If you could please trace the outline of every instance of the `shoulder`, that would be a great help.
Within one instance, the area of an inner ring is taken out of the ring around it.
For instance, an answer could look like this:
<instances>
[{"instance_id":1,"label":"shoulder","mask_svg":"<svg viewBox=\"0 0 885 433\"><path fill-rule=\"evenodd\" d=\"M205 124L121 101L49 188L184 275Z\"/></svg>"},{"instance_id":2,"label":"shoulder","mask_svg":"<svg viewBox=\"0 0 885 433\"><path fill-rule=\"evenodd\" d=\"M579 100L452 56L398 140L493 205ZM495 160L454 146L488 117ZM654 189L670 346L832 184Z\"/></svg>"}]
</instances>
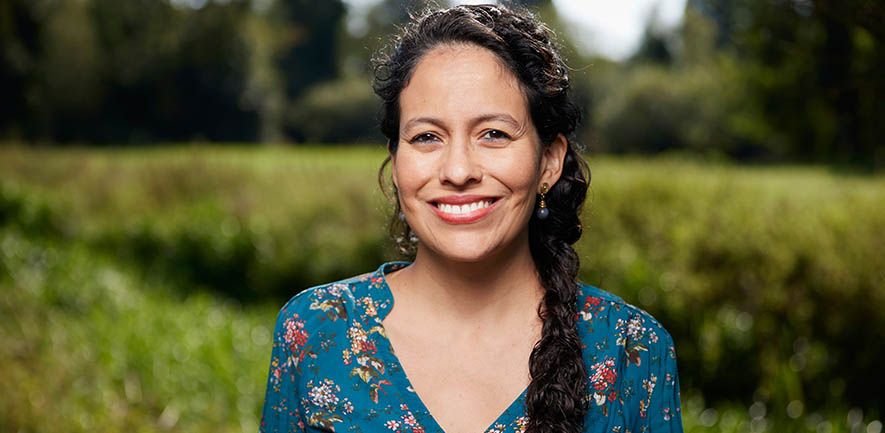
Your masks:
<instances>
[{"instance_id":1,"label":"shoulder","mask_svg":"<svg viewBox=\"0 0 885 433\"><path fill-rule=\"evenodd\" d=\"M675 349L672 337L663 325L648 312L625 301L617 295L590 285L578 283L577 318L583 339L595 340L596 347L601 339L620 348L630 363L639 363L644 352L675 357ZM585 341L585 345L592 342Z\"/></svg>"},{"instance_id":2,"label":"shoulder","mask_svg":"<svg viewBox=\"0 0 885 433\"><path fill-rule=\"evenodd\" d=\"M600 423L611 422L627 427L626 431L682 431L675 347L671 335L651 314L608 292L589 285L579 284L578 299L578 329L582 339L584 358L589 376L589 410L587 416L588 423Z\"/></svg>"},{"instance_id":3,"label":"shoulder","mask_svg":"<svg viewBox=\"0 0 885 433\"><path fill-rule=\"evenodd\" d=\"M367 289L373 273L371 272L333 282L315 286L302 290L287 301L282 307L277 315L276 326L278 332L293 328L314 330L339 325L345 325L358 307L357 297Z\"/></svg>"},{"instance_id":4,"label":"shoulder","mask_svg":"<svg viewBox=\"0 0 885 433\"><path fill-rule=\"evenodd\" d=\"M405 262L391 262L382 264L377 270L337 281L307 288L295 295L283 305L277 317L276 330L284 329L293 325L308 329L326 328L332 326L345 326L349 323L357 321L369 326L378 325L392 306L392 297L384 279L384 273L393 271L407 265Z\"/></svg>"}]
</instances>

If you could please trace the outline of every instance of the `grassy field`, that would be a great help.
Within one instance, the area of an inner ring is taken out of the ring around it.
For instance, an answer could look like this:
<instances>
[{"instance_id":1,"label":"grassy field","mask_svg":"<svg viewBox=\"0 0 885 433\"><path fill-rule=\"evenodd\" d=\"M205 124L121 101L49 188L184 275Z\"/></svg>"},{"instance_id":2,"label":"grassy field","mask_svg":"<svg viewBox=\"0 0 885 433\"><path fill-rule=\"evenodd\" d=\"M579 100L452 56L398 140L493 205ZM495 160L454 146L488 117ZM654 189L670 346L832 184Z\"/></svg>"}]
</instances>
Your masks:
<instances>
[{"instance_id":1,"label":"grassy field","mask_svg":"<svg viewBox=\"0 0 885 433\"><path fill-rule=\"evenodd\" d=\"M277 309L288 297L305 287L364 272L393 257L384 226L391 208L374 180L384 153L374 148L195 146L95 149L34 149L0 146L0 366L0 432L85 431L255 431L257 425L270 351L270 331ZM674 159L590 158L593 178L584 214L585 234L579 244L582 280L614 292L654 314L676 338L687 431L755 432L759 431L880 432L885 378L879 366L885 333L885 179L832 172L820 167L744 167Z\"/></svg>"}]
</instances>

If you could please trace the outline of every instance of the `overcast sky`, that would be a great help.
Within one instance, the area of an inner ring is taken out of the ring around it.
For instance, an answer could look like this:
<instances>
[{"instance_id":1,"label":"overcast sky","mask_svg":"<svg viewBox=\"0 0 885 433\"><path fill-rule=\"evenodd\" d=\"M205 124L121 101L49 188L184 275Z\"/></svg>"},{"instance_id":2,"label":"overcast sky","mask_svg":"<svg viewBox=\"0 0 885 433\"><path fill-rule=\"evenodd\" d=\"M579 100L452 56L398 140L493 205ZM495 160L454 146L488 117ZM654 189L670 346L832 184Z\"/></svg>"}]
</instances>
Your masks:
<instances>
[{"instance_id":1,"label":"overcast sky","mask_svg":"<svg viewBox=\"0 0 885 433\"><path fill-rule=\"evenodd\" d=\"M652 15L656 14L656 22L663 28L671 28L680 24L683 16L686 0L553 0L561 17L574 23L575 34L572 35L577 45L585 50L618 60L625 58L637 49L646 25Z\"/></svg>"},{"instance_id":2,"label":"overcast sky","mask_svg":"<svg viewBox=\"0 0 885 433\"><path fill-rule=\"evenodd\" d=\"M686 0L553 0L561 17L572 23L575 34L571 35L576 45L588 53L596 53L617 60L625 59L636 50L647 22L653 14L657 15L657 23L664 28L680 25ZM354 15L363 13L379 0L345 0ZM349 20L348 27L355 32L359 32L361 23L358 16L352 16ZM484 3L489 1L464 0L455 3Z\"/></svg>"}]
</instances>

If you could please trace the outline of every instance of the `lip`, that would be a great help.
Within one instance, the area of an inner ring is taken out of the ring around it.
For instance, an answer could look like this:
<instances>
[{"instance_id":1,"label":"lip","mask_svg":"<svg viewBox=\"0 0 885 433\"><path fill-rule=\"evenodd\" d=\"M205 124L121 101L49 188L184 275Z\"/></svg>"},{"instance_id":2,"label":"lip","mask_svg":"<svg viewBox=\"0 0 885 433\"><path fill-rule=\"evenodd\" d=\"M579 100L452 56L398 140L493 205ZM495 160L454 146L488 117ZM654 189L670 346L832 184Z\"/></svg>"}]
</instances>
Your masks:
<instances>
[{"instance_id":1,"label":"lip","mask_svg":"<svg viewBox=\"0 0 885 433\"><path fill-rule=\"evenodd\" d=\"M454 195L439 197L430 201L433 203L441 203L455 205L461 205L474 202L485 200L492 201L497 201L498 197L491 196L477 195Z\"/></svg>"},{"instance_id":2,"label":"lip","mask_svg":"<svg viewBox=\"0 0 885 433\"><path fill-rule=\"evenodd\" d=\"M456 196L450 196L440 197L428 203L428 205L434 213L444 221L451 224L465 224L474 222L481 219L494 209L498 202L498 197L475 195L458 195ZM481 201L491 201L490 206L465 214L450 214L442 211L437 207L437 203L456 205L461 205Z\"/></svg>"}]
</instances>

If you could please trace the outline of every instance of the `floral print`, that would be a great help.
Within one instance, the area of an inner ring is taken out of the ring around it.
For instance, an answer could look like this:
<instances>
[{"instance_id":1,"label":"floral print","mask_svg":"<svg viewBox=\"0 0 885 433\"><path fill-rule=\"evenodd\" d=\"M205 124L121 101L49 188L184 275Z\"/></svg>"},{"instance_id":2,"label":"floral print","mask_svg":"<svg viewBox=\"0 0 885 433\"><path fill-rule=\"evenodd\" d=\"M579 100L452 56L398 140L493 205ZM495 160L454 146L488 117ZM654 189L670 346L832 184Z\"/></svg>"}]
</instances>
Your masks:
<instances>
[{"instance_id":1,"label":"floral print","mask_svg":"<svg viewBox=\"0 0 885 433\"><path fill-rule=\"evenodd\" d=\"M602 406L608 401L612 401L616 399L618 394L616 389L617 373L615 369L615 359L612 357L607 357L604 361L595 363L591 368L591 374L589 382L592 389L592 396L597 406ZM607 406L603 406L603 411L607 415Z\"/></svg>"},{"instance_id":2,"label":"floral print","mask_svg":"<svg viewBox=\"0 0 885 433\"><path fill-rule=\"evenodd\" d=\"M319 425L334 430L334 422L340 422L344 419L338 412L345 414L349 414L353 412L354 408L353 404L345 397L342 401L337 395L341 390L339 386L329 379L324 379L316 384L311 380L306 385L309 390L306 398L302 405L309 405L313 406L313 410L308 421L310 425Z\"/></svg>"},{"instance_id":3,"label":"floral print","mask_svg":"<svg viewBox=\"0 0 885 433\"><path fill-rule=\"evenodd\" d=\"M294 296L280 311L275 327L266 395L260 428L261 432L309 432L444 433L415 393L386 336L382 323L394 302L384 275L408 265L403 262L383 264L377 271L334 283L308 289ZM667 331L651 316L614 295L591 286L580 284L577 318L588 375L588 410L584 432L682 432L675 347ZM527 425L524 392L486 429L484 433L523 433Z\"/></svg>"}]
</instances>

